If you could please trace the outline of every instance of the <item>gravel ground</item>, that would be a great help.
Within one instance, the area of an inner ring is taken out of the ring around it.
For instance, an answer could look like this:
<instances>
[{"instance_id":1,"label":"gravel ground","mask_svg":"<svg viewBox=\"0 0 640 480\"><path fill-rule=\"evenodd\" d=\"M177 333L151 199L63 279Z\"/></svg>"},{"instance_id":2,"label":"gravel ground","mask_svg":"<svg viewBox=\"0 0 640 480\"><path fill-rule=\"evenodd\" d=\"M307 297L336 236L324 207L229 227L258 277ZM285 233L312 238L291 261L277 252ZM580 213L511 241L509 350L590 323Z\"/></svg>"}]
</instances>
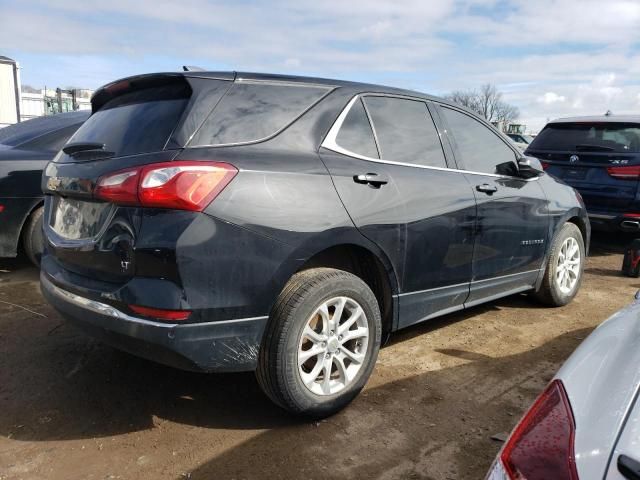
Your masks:
<instances>
[{"instance_id":1,"label":"gravel ground","mask_svg":"<svg viewBox=\"0 0 640 480\"><path fill-rule=\"evenodd\" d=\"M205 375L179 371L148 362L104 346L69 327L40 297L36 271L23 260L0 261L0 479L259 479L332 479L367 478L482 479L501 445L490 436L508 432L557 369L597 324L632 300L640 280L620 276L621 252L629 237L598 235L595 239L581 291L573 303L561 309L543 309L521 294L423 324L395 334L389 345L381 350L377 367L365 391L343 412L320 423L296 420L272 405L261 393L252 374Z\"/></svg>"}]
</instances>

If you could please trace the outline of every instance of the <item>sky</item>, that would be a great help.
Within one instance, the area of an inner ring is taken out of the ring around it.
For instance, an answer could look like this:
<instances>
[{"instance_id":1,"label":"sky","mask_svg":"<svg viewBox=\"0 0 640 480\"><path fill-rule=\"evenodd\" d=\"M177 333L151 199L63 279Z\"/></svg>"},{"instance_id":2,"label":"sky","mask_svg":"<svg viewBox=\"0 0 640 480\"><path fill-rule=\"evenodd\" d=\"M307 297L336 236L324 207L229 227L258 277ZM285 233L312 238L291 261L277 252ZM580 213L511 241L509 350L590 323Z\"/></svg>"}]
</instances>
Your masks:
<instances>
[{"instance_id":1,"label":"sky","mask_svg":"<svg viewBox=\"0 0 640 480\"><path fill-rule=\"evenodd\" d=\"M182 65L195 65L212 70L236 70L316 76L379 83L442 96L453 90L477 88L484 83L494 83L504 95L504 99L520 108L520 121L536 132L550 119L565 116L601 114L610 109L614 114L640 113L640 0L287 0L269 1L247 0L69 0L48 1L26 0L0 0L0 53L20 62L22 83L36 87L63 87L94 88L118 78L141 73L180 70Z\"/></svg>"}]
</instances>

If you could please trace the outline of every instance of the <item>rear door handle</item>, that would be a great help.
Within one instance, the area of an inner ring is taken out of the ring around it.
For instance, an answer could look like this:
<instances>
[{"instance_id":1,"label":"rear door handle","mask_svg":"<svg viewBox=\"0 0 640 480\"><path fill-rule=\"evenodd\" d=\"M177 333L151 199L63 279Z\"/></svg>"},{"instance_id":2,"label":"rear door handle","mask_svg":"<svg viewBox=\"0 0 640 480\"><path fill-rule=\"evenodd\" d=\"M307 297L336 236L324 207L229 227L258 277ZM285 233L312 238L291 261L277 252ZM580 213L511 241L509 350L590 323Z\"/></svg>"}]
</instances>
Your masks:
<instances>
[{"instance_id":1,"label":"rear door handle","mask_svg":"<svg viewBox=\"0 0 640 480\"><path fill-rule=\"evenodd\" d=\"M384 175L373 173L369 173L365 174L360 174L353 177L354 182L361 184L367 184L373 187L377 188L388 183L388 178Z\"/></svg>"},{"instance_id":2,"label":"rear door handle","mask_svg":"<svg viewBox=\"0 0 640 480\"><path fill-rule=\"evenodd\" d=\"M496 192L497 192L498 188L496 186L488 184L484 183L486 184L477 185L476 188L477 191L486 193L490 195Z\"/></svg>"},{"instance_id":3,"label":"rear door handle","mask_svg":"<svg viewBox=\"0 0 640 480\"><path fill-rule=\"evenodd\" d=\"M640 463L633 459L625 455L619 455L617 462L617 466L620 473L626 478L630 480L640 480Z\"/></svg>"}]
</instances>

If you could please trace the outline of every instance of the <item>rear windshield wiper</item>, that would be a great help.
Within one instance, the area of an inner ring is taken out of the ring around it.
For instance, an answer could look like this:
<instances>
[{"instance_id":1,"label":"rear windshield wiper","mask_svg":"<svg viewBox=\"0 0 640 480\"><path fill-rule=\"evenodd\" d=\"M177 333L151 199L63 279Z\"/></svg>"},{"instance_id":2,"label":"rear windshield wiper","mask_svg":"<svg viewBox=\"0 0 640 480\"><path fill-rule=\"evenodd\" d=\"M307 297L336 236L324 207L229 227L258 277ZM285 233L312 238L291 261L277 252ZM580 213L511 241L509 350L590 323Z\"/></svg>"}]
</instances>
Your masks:
<instances>
[{"instance_id":1,"label":"rear windshield wiper","mask_svg":"<svg viewBox=\"0 0 640 480\"><path fill-rule=\"evenodd\" d=\"M84 151L89 151L104 150L105 144L101 143L93 142L73 142L75 143L70 143L64 146L62 150L65 154L72 155L79 152Z\"/></svg>"},{"instance_id":2,"label":"rear windshield wiper","mask_svg":"<svg viewBox=\"0 0 640 480\"><path fill-rule=\"evenodd\" d=\"M578 144L580 145L576 145L576 150L579 151L589 151L612 152L616 150L614 148L600 145L586 144Z\"/></svg>"}]
</instances>

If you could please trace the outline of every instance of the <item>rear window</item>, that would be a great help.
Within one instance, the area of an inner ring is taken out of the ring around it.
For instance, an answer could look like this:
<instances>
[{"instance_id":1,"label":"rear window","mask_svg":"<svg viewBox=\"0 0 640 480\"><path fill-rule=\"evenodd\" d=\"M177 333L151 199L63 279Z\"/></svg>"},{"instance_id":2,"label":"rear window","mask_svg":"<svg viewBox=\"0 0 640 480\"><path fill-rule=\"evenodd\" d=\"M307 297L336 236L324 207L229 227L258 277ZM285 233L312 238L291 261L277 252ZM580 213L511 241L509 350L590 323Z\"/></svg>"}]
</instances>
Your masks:
<instances>
[{"instance_id":1,"label":"rear window","mask_svg":"<svg viewBox=\"0 0 640 480\"><path fill-rule=\"evenodd\" d=\"M60 131L62 137L66 134L65 141L88 117L90 112L71 112L35 118L0 129L0 144L14 147L28 144L45 135L51 134L52 138L57 136L55 132ZM66 135L68 127L73 129ZM59 150L60 147L52 149Z\"/></svg>"},{"instance_id":2,"label":"rear window","mask_svg":"<svg viewBox=\"0 0 640 480\"><path fill-rule=\"evenodd\" d=\"M614 123L559 123L547 125L528 147L533 150L572 151L580 151L626 153L640 153L640 127L634 124Z\"/></svg>"},{"instance_id":3,"label":"rear window","mask_svg":"<svg viewBox=\"0 0 640 480\"><path fill-rule=\"evenodd\" d=\"M321 98L330 91L330 87L312 85L241 81L236 81L196 134L190 145L220 145L252 142L270 137L290 124Z\"/></svg>"},{"instance_id":4,"label":"rear window","mask_svg":"<svg viewBox=\"0 0 640 480\"><path fill-rule=\"evenodd\" d=\"M180 83L158 87L148 88L125 93L109 101L90 117L68 142L96 142L105 144L105 151L113 152L117 157L163 150L172 132L180 119L192 92L187 84Z\"/></svg>"}]
</instances>

